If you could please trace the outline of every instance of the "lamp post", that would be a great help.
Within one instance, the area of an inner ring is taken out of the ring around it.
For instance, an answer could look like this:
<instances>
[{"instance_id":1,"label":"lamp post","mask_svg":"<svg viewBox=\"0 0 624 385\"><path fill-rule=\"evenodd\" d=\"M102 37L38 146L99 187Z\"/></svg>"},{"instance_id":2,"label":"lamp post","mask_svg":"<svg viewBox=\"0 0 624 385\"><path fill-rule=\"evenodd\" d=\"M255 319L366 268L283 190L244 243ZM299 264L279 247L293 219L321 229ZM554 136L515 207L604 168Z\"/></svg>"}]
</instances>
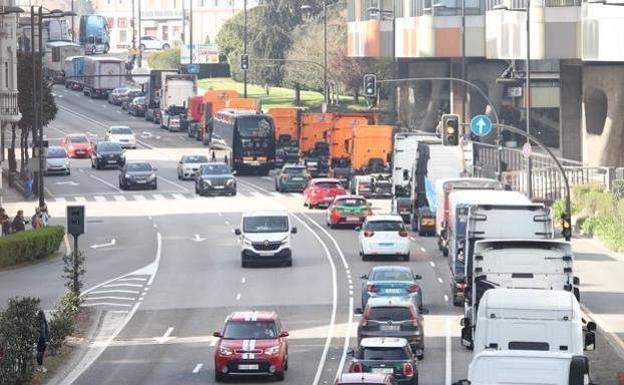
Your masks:
<instances>
[{"instance_id":1,"label":"lamp post","mask_svg":"<svg viewBox=\"0 0 624 385\"><path fill-rule=\"evenodd\" d=\"M193 62L193 10L193 0L190 0L189 15L189 34L190 54L190 64L194 63Z\"/></svg>"},{"instance_id":2,"label":"lamp post","mask_svg":"<svg viewBox=\"0 0 624 385\"><path fill-rule=\"evenodd\" d=\"M141 35L142 31L141 26L141 17L142 19L141 10L141 1L143 0L138 0L137 3L137 9L138 29L137 27L138 33L137 31L138 37L139 50L138 61L138 67L142 67L142 55L143 53L141 49L140 50L141 44Z\"/></svg>"}]
</instances>

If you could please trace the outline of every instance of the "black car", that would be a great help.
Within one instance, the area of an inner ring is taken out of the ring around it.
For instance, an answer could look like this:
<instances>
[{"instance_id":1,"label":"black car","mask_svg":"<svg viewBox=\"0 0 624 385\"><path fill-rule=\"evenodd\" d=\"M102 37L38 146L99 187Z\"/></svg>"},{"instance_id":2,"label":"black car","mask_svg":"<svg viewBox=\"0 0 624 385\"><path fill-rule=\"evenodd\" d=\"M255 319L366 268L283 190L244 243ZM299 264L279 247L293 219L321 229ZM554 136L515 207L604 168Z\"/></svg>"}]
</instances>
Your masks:
<instances>
[{"instance_id":1,"label":"black car","mask_svg":"<svg viewBox=\"0 0 624 385\"><path fill-rule=\"evenodd\" d=\"M143 161L136 161L132 162L128 162L121 170L119 177L119 187L122 189L128 189L134 187L157 189L157 180L156 169L152 167L150 163Z\"/></svg>"},{"instance_id":2,"label":"black car","mask_svg":"<svg viewBox=\"0 0 624 385\"><path fill-rule=\"evenodd\" d=\"M133 101L129 103L127 108L128 114L135 116L145 116L146 106L146 97L142 96L141 97L137 97L132 100Z\"/></svg>"},{"instance_id":3,"label":"black car","mask_svg":"<svg viewBox=\"0 0 624 385\"><path fill-rule=\"evenodd\" d=\"M128 110L128 108L130 104L135 98L139 97L144 96L144 94L140 89L137 89L129 91L127 95L122 95L120 98L122 110Z\"/></svg>"},{"instance_id":4,"label":"black car","mask_svg":"<svg viewBox=\"0 0 624 385\"><path fill-rule=\"evenodd\" d=\"M225 163L217 162L204 164L195 178L195 192L200 195L215 194L223 194L235 196L236 194L236 180L233 174Z\"/></svg>"},{"instance_id":5,"label":"black car","mask_svg":"<svg viewBox=\"0 0 624 385\"><path fill-rule=\"evenodd\" d=\"M121 146L117 143L109 142L99 142L94 145L91 155L91 167L99 170L100 169L110 167L119 168L124 166L126 160L125 157L125 153Z\"/></svg>"}]
</instances>

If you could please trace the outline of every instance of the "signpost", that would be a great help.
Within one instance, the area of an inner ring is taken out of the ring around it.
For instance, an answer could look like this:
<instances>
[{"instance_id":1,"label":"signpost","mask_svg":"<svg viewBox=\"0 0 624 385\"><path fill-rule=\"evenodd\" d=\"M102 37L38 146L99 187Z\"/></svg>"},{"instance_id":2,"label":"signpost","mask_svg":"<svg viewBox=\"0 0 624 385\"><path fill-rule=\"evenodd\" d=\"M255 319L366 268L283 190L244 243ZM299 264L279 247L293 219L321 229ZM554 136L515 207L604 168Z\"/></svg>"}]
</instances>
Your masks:
<instances>
[{"instance_id":1,"label":"signpost","mask_svg":"<svg viewBox=\"0 0 624 385\"><path fill-rule=\"evenodd\" d=\"M492 130L492 122L490 118L486 115L476 115L471 119L470 128L472 133L477 136L482 137L486 136L490 134Z\"/></svg>"},{"instance_id":2,"label":"signpost","mask_svg":"<svg viewBox=\"0 0 624 385\"><path fill-rule=\"evenodd\" d=\"M73 260L73 289L77 292L74 294L79 295L79 271L79 261L78 238L80 235L84 233L85 206L67 206L67 232L72 235L74 239Z\"/></svg>"}]
</instances>

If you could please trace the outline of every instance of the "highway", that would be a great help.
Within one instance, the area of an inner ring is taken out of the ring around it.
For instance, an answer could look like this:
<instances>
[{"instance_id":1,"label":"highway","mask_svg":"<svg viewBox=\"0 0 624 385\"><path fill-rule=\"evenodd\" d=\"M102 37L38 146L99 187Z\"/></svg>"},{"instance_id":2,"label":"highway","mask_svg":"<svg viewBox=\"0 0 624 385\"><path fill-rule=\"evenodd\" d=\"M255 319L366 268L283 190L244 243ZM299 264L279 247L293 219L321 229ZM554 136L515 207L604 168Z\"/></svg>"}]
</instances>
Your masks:
<instances>
[{"instance_id":1,"label":"highway","mask_svg":"<svg viewBox=\"0 0 624 385\"><path fill-rule=\"evenodd\" d=\"M472 355L459 342L459 321L463 311L449 303L448 261L439 252L433 238L421 238L411 233L411 260L407 262L388 260L362 261L357 250L357 233L349 229L328 229L322 211L304 209L301 195L275 193L272 177L239 177L237 197L195 197L192 181L177 180L176 164L182 154L199 153L210 154L208 148L183 133L170 133L141 118L134 118L103 100L90 100L81 94L56 86L54 90L59 108L57 118L47 129L46 136L52 145L68 133L82 132L102 138L108 125L119 124L131 126L140 141L138 150L127 150L127 158L148 160L158 168L158 190L122 191L117 186L118 170L92 170L89 160L73 159L71 176L46 176L47 200L54 219L62 224L65 205L85 204L88 217L86 232L80 240L81 249L87 253L84 305L105 311L106 327L102 327L84 359L71 371L66 383L83 384L205 384L214 382L213 357L216 340L212 331L220 330L227 315L236 310L275 310L290 333L289 369L284 383L296 385L332 384L337 374L348 369L347 349L356 347L355 335L358 319L353 310L360 305L361 275L380 264L407 265L423 277L424 305L429 311L425 316L425 359L418 364L420 385L448 385L465 377ZM242 211L264 209L285 209L291 212L299 232L294 236L293 267L252 268L242 269L240 265L240 246L232 230L239 226ZM577 257L585 307L603 315L612 332L624 335L624 300L617 288L617 271L624 272L624 264L602 252L591 252L592 245L579 243L580 252ZM42 302L50 309L63 287L59 276L62 263L57 260L9 272L0 272L0 292L8 296L42 291L47 293ZM373 201L373 208L380 213L388 209L388 201ZM236 383L259 383L254 379L244 378Z\"/></svg>"}]
</instances>

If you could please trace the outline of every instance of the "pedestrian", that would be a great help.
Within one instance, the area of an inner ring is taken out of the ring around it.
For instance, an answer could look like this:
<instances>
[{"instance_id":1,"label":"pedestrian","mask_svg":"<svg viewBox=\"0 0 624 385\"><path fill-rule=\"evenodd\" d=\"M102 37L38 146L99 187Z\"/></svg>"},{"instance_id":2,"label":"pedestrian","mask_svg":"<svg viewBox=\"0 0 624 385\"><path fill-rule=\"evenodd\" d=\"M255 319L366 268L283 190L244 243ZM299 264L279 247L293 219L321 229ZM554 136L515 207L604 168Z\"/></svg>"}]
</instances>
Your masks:
<instances>
[{"instance_id":1,"label":"pedestrian","mask_svg":"<svg viewBox=\"0 0 624 385\"><path fill-rule=\"evenodd\" d=\"M50 217L50 215L48 211L47 204L44 203L42 207L41 205L41 218L43 227L47 227L49 223Z\"/></svg>"},{"instance_id":2,"label":"pedestrian","mask_svg":"<svg viewBox=\"0 0 624 385\"><path fill-rule=\"evenodd\" d=\"M37 370L45 373L47 370L43 365L43 360L48 340L48 324L43 310L39 310L38 315L38 319L39 335L37 345L37 353L36 358L38 366L39 366Z\"/></svg>"},{"instance_id":3,"label":"pedestrian","mask_svg":"<svg viewBox=\"0 0 624 385\"><path fill-rule=\"evenodd\" d=\"M2 231L2 235L5 236L9 234L10 232L10 219L6 212L4 208L0 208L0 222Z\"/></svg>"},{"instance_id":4,"label":"pedestrian","mask_svg":"<svg viewBox=\"0 0 624 385\"><path fill-rule=\"evenodd\" d=\"M224 158L224 162L227 166L229 164L228 159L228 158L227 154L225 154Z\"/></svg>"},{"instance_id":5,"label":"pedestrian","mask_svg":"<svg viewBox=\"0 0 624 385\"><path fill-rule=\"evenodd\" d=\"M216 162L216 154L214 150L212 152L212 162Z\"/></svg>"},{"instance_id":6,"label":"pedestrian","mask_svg":"<svg viewBox=\"0 0 624 385\"><path fill-rule=\"evenodd\" d=\"M26 222L24 218L23 211L24 210L18 210L17 214L13 220L12 223L12 230L13 232L17 232L24 231Z\"/></svg>"},{"instance_id":7,"label":"pedestrian","mask_svg":"<svg viewBox=\"0 0 624 385\"><path fill-rule=\"evenodd\" d=\"M31 218L31 225L33 229L43 228L43 224L41 216L41 211L40 207L36 207L35 209L35 213Z\"/></svg>"}]
</instances>

